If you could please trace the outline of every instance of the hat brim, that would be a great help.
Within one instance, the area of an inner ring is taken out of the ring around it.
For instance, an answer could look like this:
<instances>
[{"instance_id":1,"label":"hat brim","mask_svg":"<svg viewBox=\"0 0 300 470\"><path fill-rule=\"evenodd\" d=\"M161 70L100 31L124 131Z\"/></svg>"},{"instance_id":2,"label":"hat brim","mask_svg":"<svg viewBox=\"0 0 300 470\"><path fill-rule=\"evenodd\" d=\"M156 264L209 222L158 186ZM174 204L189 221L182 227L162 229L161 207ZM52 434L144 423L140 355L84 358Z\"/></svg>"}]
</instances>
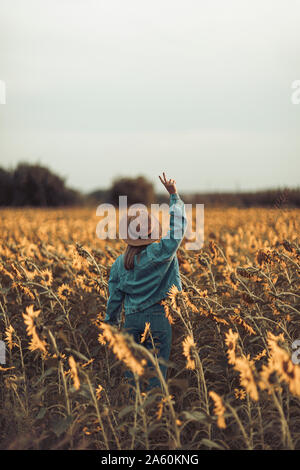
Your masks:
<instances>
[{"instance_id":1,"label":"hat brim","mask_svg":"<svg viewBox=\"0 0 300 470\"><path fill-rule=\"evenodd\" d=\"M123 239L123 241L127 244L131 246L135 246L148 245L152 243L160 240L160 238L155 238L157 239L151 238L144 239L138 238L140 239Z\"/></svg>"}]
</instances>

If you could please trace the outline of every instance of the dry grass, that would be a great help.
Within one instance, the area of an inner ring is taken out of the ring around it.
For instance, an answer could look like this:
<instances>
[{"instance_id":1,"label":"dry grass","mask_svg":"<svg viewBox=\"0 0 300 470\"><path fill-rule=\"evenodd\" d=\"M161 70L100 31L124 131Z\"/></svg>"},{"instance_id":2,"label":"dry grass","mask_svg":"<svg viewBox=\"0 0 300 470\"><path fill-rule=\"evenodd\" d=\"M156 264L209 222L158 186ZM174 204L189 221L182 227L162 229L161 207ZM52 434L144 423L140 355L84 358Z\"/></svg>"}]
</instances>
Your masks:
<instances>
[{"instance_id":1,"label":"dry grass","mask_svg":"<svg viewBox=\"0 0 300 470\"><path fill-rule=\"evenodd\" d=\"M300 339L300 252L298 242L300 211L217 209L207 210L205 214L205 247L199 252L186 251L181 247L178 253L184 290L181 294L173 289L165 305L166 313L173 324L173 343L167 382L161 377L154 350L150 353L113 328L102 328L107 296L107 284L110 266L124 247L119 241L101 241L96 236L95 231L98 220L89 209L49 210L1 210L0 279L0 338L7 343L7 363L1 367L0 397L3 405L0 411L0 448L69 449L209 449L300 449L300 366L291 361L293 340ZM145 365L147 360L152 362L162 382L162 391L142 392L147 372ZM133 401L128 397L129 387L122 375L128 366L135 372L137 393ZM152 336L149 329L144 333Z\"/></svg>"}]
</instances>

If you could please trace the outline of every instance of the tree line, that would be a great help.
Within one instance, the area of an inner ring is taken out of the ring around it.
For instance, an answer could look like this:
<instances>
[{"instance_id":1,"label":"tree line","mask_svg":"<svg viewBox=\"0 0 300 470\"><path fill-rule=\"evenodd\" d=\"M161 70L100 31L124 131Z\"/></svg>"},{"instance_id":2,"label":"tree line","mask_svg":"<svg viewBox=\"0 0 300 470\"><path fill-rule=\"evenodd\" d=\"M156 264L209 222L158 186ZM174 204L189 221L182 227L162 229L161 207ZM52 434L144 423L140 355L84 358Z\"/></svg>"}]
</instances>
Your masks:
<instances>
[{"instance_id":1,"label":"tree line","mask_svg":"<svg viewBox=\"0 0 300 470\"><path fill-rule=\"evenodd\" d=\"M120 195L127 195L127 205L138 203L149 204L168 202L168 197L163 194L156 194L152 183L143 176L133 178L123 177L115 179L108 189L101 189L85 194L66 186L65 179L54 173L49 169L38 164L19 163L15 169L8 170L0 167L0 206L15 207L29 206L34 207L49 207L90 205L94 206L104 202L118 205ZM290 207L300 207L300 188L296 189L283 188L262 191L248 192L221 192L207 193L181 194L185 202L194 204L201 203L211 207L216 206L252 207L254 206L279 208Z\"/></svg>"}]
</instances>

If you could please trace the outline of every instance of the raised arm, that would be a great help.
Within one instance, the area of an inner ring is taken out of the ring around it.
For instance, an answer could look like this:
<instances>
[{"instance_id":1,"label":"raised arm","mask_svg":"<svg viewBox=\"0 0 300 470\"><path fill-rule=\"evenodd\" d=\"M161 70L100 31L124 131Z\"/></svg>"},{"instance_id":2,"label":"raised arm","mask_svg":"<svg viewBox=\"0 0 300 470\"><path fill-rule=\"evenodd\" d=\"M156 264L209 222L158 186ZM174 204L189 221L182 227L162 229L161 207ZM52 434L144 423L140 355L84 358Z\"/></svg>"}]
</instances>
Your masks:
<instances>
[{"instance_id":1,"label":"raised arm","mask_svg":"<svg viewBox=\"0 0 300 470\"><path fill-rule=\"evenodd\" d=\"M159 243L152 243L147 249L149 255L154 261L163 262L173 258L183 239L187 224L187 220L186 215L184 202L180 198L176 189L176 183L173 179L167 180L165 174L163 172L163 178L159 177L162 182L170 194L170 226L166 236L161 239Z\"/></svg>"}]
</instances>

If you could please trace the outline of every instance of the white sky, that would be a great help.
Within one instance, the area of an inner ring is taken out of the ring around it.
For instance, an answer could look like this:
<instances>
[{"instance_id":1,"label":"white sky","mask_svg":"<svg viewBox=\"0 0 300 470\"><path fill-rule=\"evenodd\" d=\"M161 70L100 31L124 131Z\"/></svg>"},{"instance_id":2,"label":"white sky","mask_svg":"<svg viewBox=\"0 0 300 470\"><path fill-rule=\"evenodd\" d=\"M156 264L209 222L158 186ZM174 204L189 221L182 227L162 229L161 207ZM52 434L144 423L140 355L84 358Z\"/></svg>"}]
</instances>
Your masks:
<instances>
[{"instance_id":1,"label":"white sky","mask_svg":"<svg viewBox=\"0 0 300 470\"><path fill-rule=\"evenodd\" d=\"M292 82L300 78L300 0L20 0L0 0L0 78L6 82L6 105L0 105L0 165L13 166L20 161L41 162L67 178L67 184L86 191L109 186L115 176L144 174L159 186L157 174L164 170L177 181L179 191L249 189L299 185L300 163L300 105L291 104Z\"/></svg>"}]
</instances>

